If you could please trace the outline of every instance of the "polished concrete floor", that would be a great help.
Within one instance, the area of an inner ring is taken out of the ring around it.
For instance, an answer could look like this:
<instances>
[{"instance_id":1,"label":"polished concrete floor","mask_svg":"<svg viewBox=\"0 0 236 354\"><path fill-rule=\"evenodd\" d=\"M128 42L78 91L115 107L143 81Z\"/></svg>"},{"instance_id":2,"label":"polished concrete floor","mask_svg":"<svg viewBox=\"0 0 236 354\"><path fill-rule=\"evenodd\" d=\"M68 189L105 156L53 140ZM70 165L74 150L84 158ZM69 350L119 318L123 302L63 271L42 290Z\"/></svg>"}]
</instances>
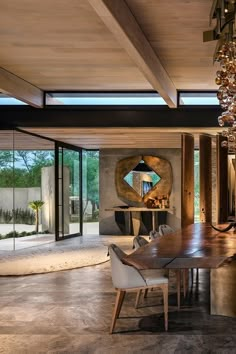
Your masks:
<instances>
[{"instance_id":1,"label":"polished concrete floor","mask_svg":"<svg viewBox=\"0 0 236 354\"><path fill-rule=\"evenodd\" d=\"M96 353L100 354L150 353L236 353L236 319L209 315L209 274L206 270L200 272L199 286L194 285L182 305L181 310L177 312L174 278L173 274L170 279L169 312L169 331L164 333L163 322L161 293L154 291L149 293L147 298L138 310L134 310L135 293L131 293L126 297L121 313L121 318L117 320L116 333L112 335L108 334L115 297L115 293L111 282L110 265L109 261L102 265L45 274L17 277L0 277L0 353L24 354L47 353L89 354ZM131 251L131 237L111 238L102 237L105 243L111 242L120 243L125 250Z\"/></svg>"}]
</instances>

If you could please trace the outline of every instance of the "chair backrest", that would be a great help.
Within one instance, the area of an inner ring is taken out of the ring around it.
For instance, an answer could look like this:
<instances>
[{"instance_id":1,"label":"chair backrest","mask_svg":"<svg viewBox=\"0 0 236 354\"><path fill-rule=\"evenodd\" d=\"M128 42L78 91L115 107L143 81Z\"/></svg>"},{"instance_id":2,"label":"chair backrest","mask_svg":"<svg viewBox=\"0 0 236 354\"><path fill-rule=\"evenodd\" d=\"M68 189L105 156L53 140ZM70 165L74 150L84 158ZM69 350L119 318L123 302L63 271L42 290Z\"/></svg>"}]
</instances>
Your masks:
<instances>
[{"instance_id":1,"label":"chair backrest","mask_svg":"<svg viewBox=\"0 0 236 354\"><path fill-rule=\"evenodd\" d=\"M161 237L160 233L155 230L151 230L153 231L150 231L149 235L149 239L153 240L158 238Z\"/></svg>"},{"instance_id":2,"label":"chair backrest","mask_svg":"<svg viewBox=\"0 0 236 354\"><path fill-rule=\"evenodd\" d=\"M149 243L144 237L137 235L139 236L135 236L133 240L133 248L135 248L135 250Z\"/></svg>"},{"instance_id":3,"label":"chair backrest","mask_svg":"<svg viewBox=\"0 0 236 354\"><path fill-rule=\"evenodd\" d=\"M122 258L126 255L117 245L113 244L112 244L108 246L111 263L111 269L113 286L116 288L125 289L138 287L147 285L140 273L133 266L129 266L122 263Z\"/></svg>"},{"instance_id":4,"label":"chair backrest","mask_svg":"<svg viewBox=\"0 0 236 354\"><path fill-rule=\"evenodd\" d=\"M159 226L159 232L161 236L168 234L175 232L174 231L170 226L166 224L163 224Z\"/></svg>"}]
</instances>

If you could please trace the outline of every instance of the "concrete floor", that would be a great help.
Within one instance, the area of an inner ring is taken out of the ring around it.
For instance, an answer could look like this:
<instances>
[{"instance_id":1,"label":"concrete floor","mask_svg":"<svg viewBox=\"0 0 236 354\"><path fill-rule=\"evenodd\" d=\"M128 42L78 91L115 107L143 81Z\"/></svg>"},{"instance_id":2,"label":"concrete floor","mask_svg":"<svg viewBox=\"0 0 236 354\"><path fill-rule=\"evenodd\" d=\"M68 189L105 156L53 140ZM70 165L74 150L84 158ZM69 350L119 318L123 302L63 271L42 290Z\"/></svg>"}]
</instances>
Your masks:
<instances>
[{"instance_id":1,"label":"concrete floor","mask_svg":"<svg viewBox=\"0 0 236 354\"><path fill-rule=\"evenodd\" d=\"M51 353L108 354L149 353L177 354L192 353L236 353L236 319L209 315L209 272L200 270L200 280L198 288L195 283L178 313L176 306L176 299L174 277L170 278L169 311L169 331L164 333L163 318L158 316L162 311L162 300L159 292L150 292L142 308L134 310L135 293L130 293L125 300L121 313L121 317L117 322L116 329L117 333L112 335L108 334L115 297L115 293L112 285L110 271L110 262L101 265L72 270L39 275L16 277L0 277L0 353L24 354ZM131 251L132 237L125 236L113 237L105 236L101 238L106 245L111 242L120 244L124 250Z\"/></svg>"}]
</instances>

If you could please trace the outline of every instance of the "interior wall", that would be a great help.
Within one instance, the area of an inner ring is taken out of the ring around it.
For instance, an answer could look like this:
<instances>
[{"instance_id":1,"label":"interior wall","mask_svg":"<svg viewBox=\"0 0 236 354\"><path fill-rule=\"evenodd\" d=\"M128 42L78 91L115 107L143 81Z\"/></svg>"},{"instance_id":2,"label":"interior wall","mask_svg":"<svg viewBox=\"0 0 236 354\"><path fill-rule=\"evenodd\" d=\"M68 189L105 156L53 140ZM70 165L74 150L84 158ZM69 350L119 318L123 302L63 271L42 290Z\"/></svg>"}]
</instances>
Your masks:
<instances>
[{"instance_id":1,"label":"interior wall","mask_svg":"<svg viewBox=\"0 0 236 354\"><path fill-rule=\"evenodd\" d=\"M120 160L127 157L139 155L147 155L156 156L168 160L172 166L173 182L170 198L170 203L171 213L167 212L167 223L175 229L179 229L181 226L181 149L100 149L100 193L99 220L99 233L105 235L109 234L120 235L121 232L115 221L114 212L104 210L116 206L125 205L117 196L115 184L115 173L116 163Z\"/></svg>"}]
</instances>

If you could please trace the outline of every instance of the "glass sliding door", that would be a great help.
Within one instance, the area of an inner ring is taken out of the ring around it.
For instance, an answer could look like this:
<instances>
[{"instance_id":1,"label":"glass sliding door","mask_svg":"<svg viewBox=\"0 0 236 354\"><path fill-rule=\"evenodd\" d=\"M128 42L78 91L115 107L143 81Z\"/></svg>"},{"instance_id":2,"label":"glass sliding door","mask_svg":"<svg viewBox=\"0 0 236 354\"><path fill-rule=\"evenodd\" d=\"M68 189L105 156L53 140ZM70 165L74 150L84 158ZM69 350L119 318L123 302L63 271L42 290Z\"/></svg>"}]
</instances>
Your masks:
<instances>
[{"instance_id":1,"label":"glass sliding door","mask_svg":"<svg viewBox=\"0 0 236 354\"><path fill-rule=\"evenodd\" d=\"M99 151L95 150L83 150L83 184L82 182L83 188L83 234L88 235L99 234Z\"/></svg>"},{"instance_id":2,"label":"glass sliding door","mask_svg":"<svg viewBox=\"0 0 236 354\"><path fill-rule=\"evenodd\" d=\"M56 142L56 173L55 177L56 189L56 236L57 240L63 239L70 236L78 236L82 234L82 199L81 176L82 170L81 166L82 160L82 154L80 149L76 149L66 144Z\"/></svg>"},{"instance_id":3,"label":"glass sliding door","mask_svg":"<svg viewBox=\"0 0 236 354\"><path fill-rule=\"evenodd\" d=\"M16 250L39 245L55 241L54 202L54 194L55 188L51 186L54 185L54 142L19 131L13 130L11 131L1 131L0 136L0 191L1 195L0 202L0 250Z\"/></svg>"},{"instance_id":4,"label":"glass sliding door","mask_svg":"<svg viewBox=\"0 0 236 354\"><path fill-rule=\"evenodd\" d=\"M13 217L15 228L15 249L18 249L35 246L55 241L54 208L53 202L55 198L54 193L54 142L49 140L27 134L20 131L14 131L14 212Z\"/></svg>"},{"instance_id":5,"label":"glass sliding door","mask_svg":"<svg viewBox=\"0 0 236 354\"><path fill-rule=\"evenodd\" d=\"M7 251L15 249L15 225L13 221L14 199L14 138L14 131L8 131L0 131L0 196L1 194L0 203L0 251Z\"/></svg>"}]
</instances>

